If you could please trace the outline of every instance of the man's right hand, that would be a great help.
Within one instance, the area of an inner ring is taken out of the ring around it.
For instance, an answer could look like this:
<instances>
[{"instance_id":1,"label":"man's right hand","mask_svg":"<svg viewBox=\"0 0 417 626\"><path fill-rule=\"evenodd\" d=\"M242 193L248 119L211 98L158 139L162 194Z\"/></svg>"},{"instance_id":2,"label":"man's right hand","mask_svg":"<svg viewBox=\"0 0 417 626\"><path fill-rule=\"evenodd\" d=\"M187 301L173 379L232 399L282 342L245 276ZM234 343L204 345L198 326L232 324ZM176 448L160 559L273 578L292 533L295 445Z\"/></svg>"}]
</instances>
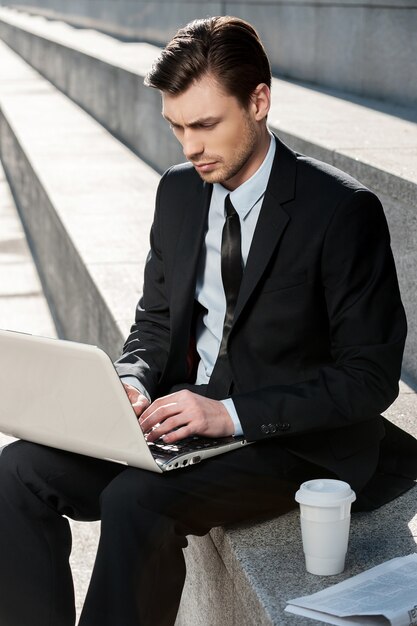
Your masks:
<instances>
[{"instance_id":1,"label":"man's right hand","mask_svg":"<svg viewBox=\"0 0 417 626\"><path fill-rule=\"evenodd\" d=\"M124 388L136 414L138 418L142 413L150 404L149 400L137 389L131 385L126 383L123 383Z\"/></svg>"}]
</instances>

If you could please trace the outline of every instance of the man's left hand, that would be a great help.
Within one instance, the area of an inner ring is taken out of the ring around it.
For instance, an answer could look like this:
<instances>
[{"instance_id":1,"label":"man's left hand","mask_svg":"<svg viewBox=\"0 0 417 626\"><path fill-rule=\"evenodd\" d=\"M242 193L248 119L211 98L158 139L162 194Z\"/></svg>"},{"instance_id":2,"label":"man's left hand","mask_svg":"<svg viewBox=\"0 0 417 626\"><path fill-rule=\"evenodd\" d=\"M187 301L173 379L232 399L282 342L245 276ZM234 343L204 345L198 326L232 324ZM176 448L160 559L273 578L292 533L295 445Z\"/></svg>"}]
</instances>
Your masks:
<instances>
[{"instance_id":1,"label":"man's left hand","mask_svg":"<svg viewBox=\"0 0 417 626\"><path fill-rule=\"evenodd\" d=\"M150 443L163 436L166 443L172 443L190 436L199 435L207 437L217 437L230 436L234 434L234 424L227 410L222 402L204 397L187 390L182 390L157 399L143 412L139 419L139 422Z\"/></svg>"}]
</instances>

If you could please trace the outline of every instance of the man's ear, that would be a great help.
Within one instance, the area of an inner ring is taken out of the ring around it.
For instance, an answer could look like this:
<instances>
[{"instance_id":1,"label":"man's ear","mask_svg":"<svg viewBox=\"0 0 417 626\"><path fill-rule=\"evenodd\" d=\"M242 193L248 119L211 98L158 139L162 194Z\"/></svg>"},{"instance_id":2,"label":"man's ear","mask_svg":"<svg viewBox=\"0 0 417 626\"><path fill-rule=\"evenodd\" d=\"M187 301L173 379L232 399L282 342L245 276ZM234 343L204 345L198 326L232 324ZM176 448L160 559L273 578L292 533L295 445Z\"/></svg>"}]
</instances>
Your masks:
<instances>
[{"instance_id":1,"label":"man's ear","mask_svg":"<svg viewBox=\"0 0 417 626\"><path fill-rule=\"evenodd\" d=\"M251 97L252 107L253 112L257 121L261 121L267 117L270 107L271 96L270 93L270 88L264 83L260 83L253 92Z\"/></svg>"}]
</instances>

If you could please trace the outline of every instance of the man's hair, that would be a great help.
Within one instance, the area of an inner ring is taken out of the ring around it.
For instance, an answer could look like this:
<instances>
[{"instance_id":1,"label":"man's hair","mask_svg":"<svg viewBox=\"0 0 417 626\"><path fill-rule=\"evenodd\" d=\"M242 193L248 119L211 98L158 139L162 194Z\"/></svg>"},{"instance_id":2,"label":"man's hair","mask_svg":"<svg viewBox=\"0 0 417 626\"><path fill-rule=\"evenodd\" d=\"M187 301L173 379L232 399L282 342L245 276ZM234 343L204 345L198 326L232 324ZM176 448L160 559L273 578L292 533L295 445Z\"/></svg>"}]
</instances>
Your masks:
<instances>
[{"instance_id":1,"label":"man's hair","mask_svg":"<svg viewBox=\"0 0 417 626\"><path fill-rule=\"evenodd\" d=\"M269 61L262 43L255 29L245 21L236 17L222 16L196 20L179 30L157 58L145 79L145 85L153 87L172 95L177 95L183 92L192 84L206 75L213 76L226 94L236 97L242 106L247 107L251 96L259 83L264 83L271 87L271 71Z\"/></svg>"}]
</instances>

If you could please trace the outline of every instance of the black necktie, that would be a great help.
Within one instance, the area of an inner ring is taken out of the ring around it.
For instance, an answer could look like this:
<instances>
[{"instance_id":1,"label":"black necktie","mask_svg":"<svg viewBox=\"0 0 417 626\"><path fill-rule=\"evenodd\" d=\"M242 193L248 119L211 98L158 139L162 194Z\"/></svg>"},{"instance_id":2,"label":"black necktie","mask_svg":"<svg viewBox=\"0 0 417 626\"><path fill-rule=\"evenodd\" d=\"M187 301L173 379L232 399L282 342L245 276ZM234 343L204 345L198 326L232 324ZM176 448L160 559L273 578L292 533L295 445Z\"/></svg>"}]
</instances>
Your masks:
<instances>
[{"instance_id":1,"label":"black necktie","mask_svg":"<svg viewBox=\"0 0 417 626\"><path fill-rule=\"evenodd\" d=\"M226 218L222 233L221 252L221 269L222 279L226 300L226 311L221 342L218 357L208 385L207 396L223 400L228 396L233 382L227 355L227 343L233 321L235 309L242 277L241 236L240 219L231 202L229 194L225 200Z\"/></svg>"}]
</instances>

